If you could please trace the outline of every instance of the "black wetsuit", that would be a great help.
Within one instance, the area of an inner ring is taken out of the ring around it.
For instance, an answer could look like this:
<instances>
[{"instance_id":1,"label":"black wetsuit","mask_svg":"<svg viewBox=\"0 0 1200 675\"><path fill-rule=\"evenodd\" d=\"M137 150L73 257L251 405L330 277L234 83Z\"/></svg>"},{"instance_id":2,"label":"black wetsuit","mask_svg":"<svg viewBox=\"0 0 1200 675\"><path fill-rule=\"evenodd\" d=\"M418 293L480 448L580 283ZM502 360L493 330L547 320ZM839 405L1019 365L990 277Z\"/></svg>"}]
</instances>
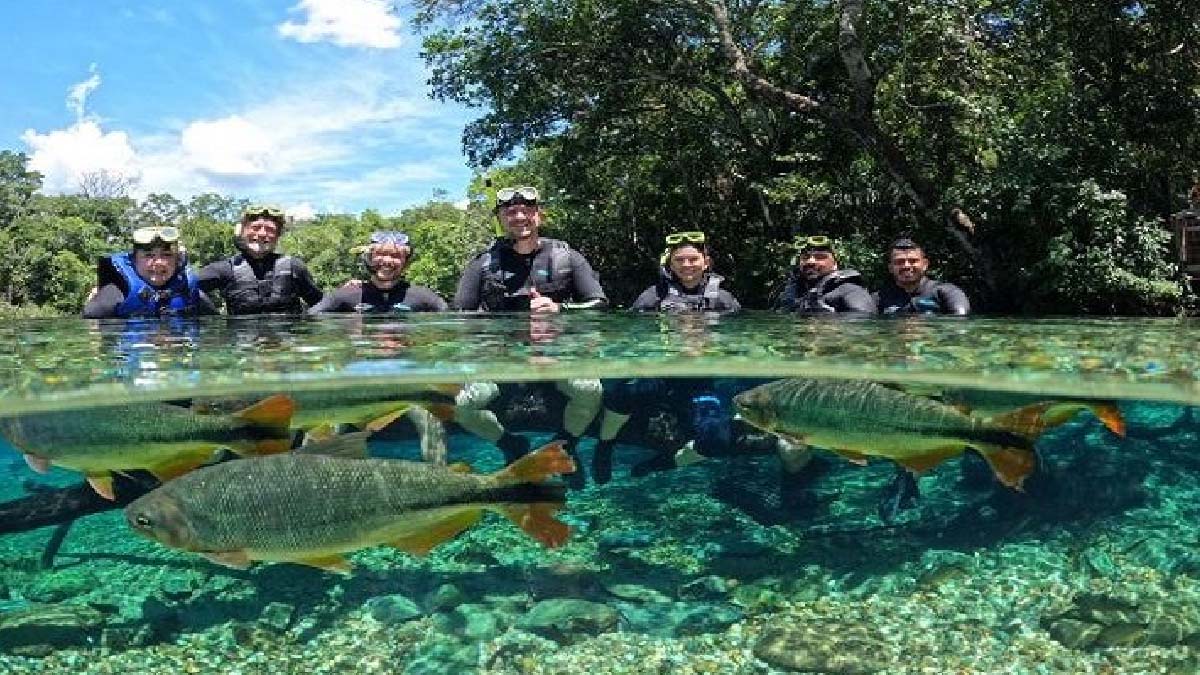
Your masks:
<instances>
[{"instance_id":1,"label":"black wetsuit","mask_svg":"<svg viewBox=\"0 0 1200 675\"><path fill-rule=\"evenodd\" d=\"M862 277L855 269L834 270L812 283L795 273L790 276L783 293L775 305L777 309L805 314L850 313L875 314L876 305L869 291L861 285Z\"/></svg>"},{"instance_id":2,"label":"black wetsuit","mask_svg":"<svg viewBox=\"0 0 1200 675\"><path fill-rule=\"evenodd\" d=\"M690 311L740 311L741 305L733 295L719 286L725 280L719 275L706 273L697 287L690 289L684 288L673 274L664 274L658 283L644 290L630 307L633 311L647 311L683 312Z\"/></svg>"},{"instance_id":3,"label":"black wetsuit","mask_svg":"<svg viewBox=\"0 0 1200 675\"><path fill-rule=\"evenodd\" d=\"M581 254L560 241L542 237L537 251L529 254L520 254L515 251L510 240L502 239L469 262L459 281L453 304L455 308L463 310L506 311L528 311L530 307L530 289L534 288L542 295L558 303L591 303L591 307L607 307L608 300L591 265Z\"/></svg>"},{"instance_id":4,"label":"black wetsuit","mask_svg":"<svg viewBox=\"0 0 1200 675\"><path fill-rule=\"evenodd\" d=\"M965 315L970 314L971 309L968 297L960 288L953 284L937 281L923 277L916 291L911 293L890 282L874 296L880 312L884 315L905 314L936 314Z\"/></svg>"},{"instance_id":5,"label":"black wetsuit","mask_svg":"<svg viewBox=\"0 0 1200 675\"><path fill-rule=\"evenodd\" d=\"M198 273L200 288L207 293L218 291L224 296L227 312L231 315L239 315L273 313L303 314L305 305L314 306L323 298L323 293L302 261L293 257L272 253L260 259L251 258L241 254L205 265Z\"/></svg>"},{"instance_id":6,"label":"black wetsuit","mask_svg":"<svg viewBox=\"0 0 1200 675\"><path fill-rule=\"evenodd\" d=\"M390 289L380 289L369 281L359 284L347 284L324 296L322 300L310 309L308 313L345 313L436 312L446 311L448 306L444 299L431 289L402 280Z\"/></svg>"}]
</instances>

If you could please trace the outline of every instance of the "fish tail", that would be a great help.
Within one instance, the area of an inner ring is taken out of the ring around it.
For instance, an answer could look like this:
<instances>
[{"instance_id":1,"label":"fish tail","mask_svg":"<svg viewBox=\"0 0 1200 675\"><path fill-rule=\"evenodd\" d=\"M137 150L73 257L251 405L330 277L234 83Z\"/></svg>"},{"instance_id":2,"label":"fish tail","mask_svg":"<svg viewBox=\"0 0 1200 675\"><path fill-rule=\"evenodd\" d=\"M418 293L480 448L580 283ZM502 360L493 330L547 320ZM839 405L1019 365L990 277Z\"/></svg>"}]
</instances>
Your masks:
<instances>
[{"instance_id":1,"label":"fish tail","mask_svg":"<svg viewBox=\"0 0 1200 675\"><path fill-rule=\"evenodd\" d=\"M1030 447L1009 447L994 445L977 444L976 448L987 462L1000 482L1013 489L1021 491L1024 480L1032 473L1037 463L1037 456Z\"/></svg>"},{"instance_id":2,"label":"fish tail","mask_svg":"<svg viewBox=\"0 0 1200 675\"><path fill-rule=\"evenodd\" d=\"M275 435L239 448L239 454L252 455L266 455L287 452L292 446L292 435L290 429L291 418L295 409L294 400L283 394L276 394L260 401L234 414L233 417L244 423L264 427Z\"/></svg>"},{"instance_id":3,"label":"fish tail","mask_svg":"<svg viewBox=\"0 0 1200 675\"><path fill-rule=\"evenodd\" d=\"M1114 401L1102 401L1100 402L1092 402L1085 404L1108 430L1119 437L1124 438L1126 434L1126 422L1120 410Z\"/></svg>"},{"instance_id":4,"label":"fish tail","mask_svg":"<svg viewBox=\"0 0 1200 675\"><path fill-rule=\"evenodd\" d=\"M531 503L506 504L498 507L498 511L534 539L549 548L557 548L567 542L571 532L570 527L553 516L564 506L561 498L557 501L539 501ZM538 488L547 486L529 486Z\"/></svg>"},{"instance_id":5,"label":"fish tail","mask_svg":"<svg viewBox=\"0 0 1200 675\"><path fill-rule=\"evenodd\" d=\"M990 420L995 425L1035 439L1047 430L1066 423L1082 410L1089 410L1113 433L1121 437L1125 436L1126 424L1122 414L1114 401L1043 401L995 417Z\"/></svg>"},{"instance_id":6,"label":"fish tail","mask_svg":"<svg viewBox=\"0 0 1200 675\"><path fill-rule=\"evenodd\" d=\"M561 474L573 473L577 468L565 450L563 441L554 441L521 458L492 476L499 485L507 485L523 483L539 483Z\"/></svg>"}]
</instances>

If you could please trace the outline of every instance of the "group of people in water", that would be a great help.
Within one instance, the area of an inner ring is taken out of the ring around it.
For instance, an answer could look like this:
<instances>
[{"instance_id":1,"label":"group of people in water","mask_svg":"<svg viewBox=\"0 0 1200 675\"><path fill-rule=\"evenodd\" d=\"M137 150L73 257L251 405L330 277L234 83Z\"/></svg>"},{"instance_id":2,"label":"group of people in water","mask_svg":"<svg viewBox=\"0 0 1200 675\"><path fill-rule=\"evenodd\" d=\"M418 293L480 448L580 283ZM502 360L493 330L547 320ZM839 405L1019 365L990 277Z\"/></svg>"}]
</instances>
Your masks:
<instances>
[{"instance_id":1,"label":"group of people in water","mask_svg":"<svg viewBox=\"0 0 1200 675\"><path fill-rule=\"evenodd\" d=\"M449 304L432 289L407 283L405 274L417 245L404 232L376 231L361 249L361 260L370 278L352 281L327 294L320 289L302 260L275 251L288 219L282 209L260 204L246 208L234 229L237 254L192 271L176 226L143 227L134 232L132 250L109 255L99 263L97 288L83 310L84 318L217 314L211 295L219 292L229 314L442 311L526 311L537 313L606 308L610 303L597 274L585 257L563 241L540 236L542 213L536 187L499 189L493 209L506 234L471 260L463 271L453 300ZM875 294L867 290L858 271L839 268L834 241L826 236L799 237L786 286L774 304L778 309L802 313L969 314L971 303L959 287L927 278L929 262L921 246L909 238L896 239L889 252L890 282ZM714 272L707 234L689 230L666 235L659 280L636 297L630 309L641 311L737 311L742 305L723 285L724 278Z\"/></svg>"},{"instance_id":2,"label":"group of people in water","mask_svg":"<svg viewBox=\"0 0 1200 675\"><path fill-rule=\"evenodd\" d=\"M302 260L275 251L288 219L282 209L259 204L245 209L234 229L237 254L192 271L176 227L166 226L136 229L131 250L107 256L99 264L97 287L83 309L84 318L185 316L218 313L210 295L221 294L228 315L358 312L525 311L535 314L606 308L611 303L586 257L562 241L541 236L542 212L538 189L526 186L500 189L493 208L505 234L468 262L449 304L432 289L409 283L404 275L417 247L404 232L375 231L359 252L369 278L351 281L331 292L323 293ZM784 289L774 304L777 309L805 314L970 314L970 301L958 286L927 278L929 261L920 245L907 237L895 241L888 252L891 280L876 293L869 292L857 270L839 268L835 241L824 235L797 238L796 251ZM686 453L703 456L730 442L728 399L690 381L641 378L637 380L570 379L554 384L567 399L560 436L581 469L566 478L572 487L582 487L585 477L575 449L586 430L598 418L598 441L590 469L595 483L606 483L612 476L613 449L620 431L633 414L655 400L686 400L691 438L679 454L655 456L633 467L634 476L675 466ZM631 310L667 312L732 312L742 307L713 269L708 237L699 230L666 235L658 280L633 300ZM455 423L496 445L510 464L529 451L530 442L524 435L508 432L488 406L500 395L499 385L489 382L468 383L456 399Z\"/></svg>"}]
</instances>

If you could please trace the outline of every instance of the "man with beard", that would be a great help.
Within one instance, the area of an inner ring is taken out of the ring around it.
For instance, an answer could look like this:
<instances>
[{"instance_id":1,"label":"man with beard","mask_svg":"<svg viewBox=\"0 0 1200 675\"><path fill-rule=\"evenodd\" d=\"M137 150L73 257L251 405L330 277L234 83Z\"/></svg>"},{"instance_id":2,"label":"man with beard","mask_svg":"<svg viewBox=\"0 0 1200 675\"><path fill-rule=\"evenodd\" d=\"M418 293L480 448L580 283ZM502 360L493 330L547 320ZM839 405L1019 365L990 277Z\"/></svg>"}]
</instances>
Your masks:
<instances>
[{"instance_id":1,"label":"man with beard","mask_svg":"<svg viewBox=\"0 0 1200 675\"><path fill-rule=\"evenodd\" d=\"M799 237L796 241L798 252L792 262L792 268L784 290L776 305L777 309L805 314L848 313L874 314L877 308L868 290L861 285L862 277L858 271L851 269L839 270L833 240L824 235Z\"/></svg>"},{"instance_id":2,"label":"man with beard","mask_svg":"<svg viewBox=\"0 0 1200 675\"><path fill-rule=\"evenodd\" d=\"M324 297L304 263L297 258L276 253L275 249L286 223L286 218L282 208L266 205L256 205L245 208L235 229L235 243L240 252L232 257L211 263L198 272L200 288L206 292L220 291L224 297L227 312L231 315L278 313L302 314L307 306L314 306Z\"/></svg>"},{"instance_id":3,"label":"man with beard","mask_svg":"<svg viewBox=\"0 0 1200 675\"><path fill-rule=\"evenodd\" d=\"M876 294L876 301L882 315L926 314L968 315L971 311L969 299L961 289L953 284L933 280L926 276L929 261L920 245L908 238L900 238L893 243L890 250L888 268L893 280Z\"/></svg>"}]
</instances>

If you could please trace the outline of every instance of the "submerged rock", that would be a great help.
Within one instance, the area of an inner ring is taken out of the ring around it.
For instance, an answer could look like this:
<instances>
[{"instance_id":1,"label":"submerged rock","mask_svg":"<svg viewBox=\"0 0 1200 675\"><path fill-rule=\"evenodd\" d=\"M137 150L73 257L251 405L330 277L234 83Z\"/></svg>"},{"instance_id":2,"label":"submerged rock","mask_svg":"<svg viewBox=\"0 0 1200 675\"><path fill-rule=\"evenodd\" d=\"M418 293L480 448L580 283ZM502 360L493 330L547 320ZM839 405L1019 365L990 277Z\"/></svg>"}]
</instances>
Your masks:
<instances>
[{"instance_id":1,"label":"submerged rock","mask_svg":"<svg viewBox=\"0 0 1200 675\"><path fill-rule=\"evenodd\" d=\"M462 590L453 584L446 583L439 586L428 594L425 599L425 605L428 611L435 612L450 610L462 603L467 599Z\"/></svg>"},{"instance_id":2,"label":"submerged rock","mask_svg":"<svg viewBox=\"0 0 1200 675\"><path fill-rule=\"evenodd\" d=\"M654 532L635 530L608 532L600 536L597 543L598 547L601 551L608 551L632 548L645 548L653 545L657 538Z\"/></svg>"},{"instance_id":3,"label":"submerged rock","mask_svg":"<svg viewBox=\"0 0 1200 675\"><path fill-rule=\"evenodd\" d=\"M752 650L756 657L773 666L786 669L845 675L873 673L885 671L891 666L885 657L890 651L888 644L860 625L825 623L804 625L794 624L777 624L767 628Z\"/></svg>"},{"instance_id":4,"label":"submerged rock","mask_svg":"<svg viewBox=\"0 0 1200 675\"><path fill-rule=\"evenodd\" d=\"M44 656L59 648L87 646L96 642L104 620L100 612L88 606L74 605L50 605L32 607L0 616L0 650L26 656Z\"/></svg>"},{"instance_id":5,"label":"submerged rock","mask_svg":"<svg viewBox=\"0 0 1200 675\"><path fill-rule=\"evenodd\" d=\"M422 613L417 603L403 595L376 596L367 601L364 607L375 620L388 625L397 625L421 617Z\"/></svg>"},{"instance_id":6,"label":"submerged rock","mask_svg":"<svg viewBox=\"0 0 1200 675\"><path fill-rule=\"evenodd\" d=\"M685 600L710 600L723 599L729 595L733 586L724 578L713 575L709 575L691 581L680 586L677 593L678 597Z\"/></svg>"},{"instance_id":7,"label":"submerged rock","mask_svg":"<svg viewBox=\"0 0 1200 675\"><path fill-rule=\"evenodd\" d=\"M616 610L604 604L575 599L553 599L540 601L517 623L519 627L555 640L559 642L570 643L581 638L615 630L620 618Z\"/></svg>"},{"instance_id":8,"label":"submerged rock","mask_svg":"<svg viewBox=\"0 0 1200 675\"><path fill-rule=\"evenodd\" d=\"M281 632L286 631L291 623L295 611L295 607L289 604L278 602L271 602L264 607L259 617L258 621L261 625L269 627Z\"/></svg>"},{"instance_id":9,"label":"submerged rock","mask_svg":"<svg viewBox=\"0 0 1200 675\"><path fill-rule=\"evenodd\" d=\"M670 602L666 603L639 604L623 602L617 604L625 630L660 637L672 637L722 632L731 625L745 618L741 608L729 604L719 603Z\"/></svg>"},{"instance_id":10,"label":"submerged rock","mask_svg":"<svg viewBox=\"0 0 1200 675\"><path fill-rule=\"evenodd\" d=\"M611 595L622 600L637 603L666 603L672 600L661 592L651 588L635 584L610 584L605 586L605 590Z\"/></svg>"},{"instance_id":11,"label":"submerged rock","mask_svg":"<svg viewBox=\"0 0 1200 675\"><path fill-rule=\"evenodd\" d=\"M100 584L94 574L84 569L78 568L72 568L67 570L53 572L47 575L40 577L25 589L23 595L30 601L41 603L55 603L81 596L93 590Z\"/></svg>"}]
</instances>

